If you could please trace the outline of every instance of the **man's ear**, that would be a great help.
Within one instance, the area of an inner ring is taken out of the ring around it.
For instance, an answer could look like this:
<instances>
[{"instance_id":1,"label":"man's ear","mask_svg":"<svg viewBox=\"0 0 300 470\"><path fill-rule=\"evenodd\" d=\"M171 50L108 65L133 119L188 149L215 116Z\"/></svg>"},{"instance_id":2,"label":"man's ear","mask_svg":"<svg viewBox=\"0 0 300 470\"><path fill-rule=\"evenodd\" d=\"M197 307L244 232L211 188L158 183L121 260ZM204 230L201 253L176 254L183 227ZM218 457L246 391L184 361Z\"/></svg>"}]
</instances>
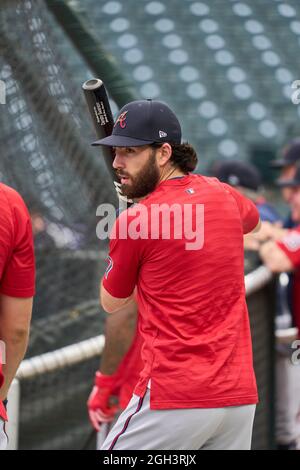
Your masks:
<instances>
[{"instance_id":1,"label":"man's ear","mask_svg":"<svg viewBox=\"0 0 300 470\"><path fill-rule=\"evenodd\" d=\"M168 143L164 143L158 150L157 156L158 160L158 165L163 167L164 166L167 164L170 159L172 155L172 148L170 144Z\"/></svg>"}]
</instances>

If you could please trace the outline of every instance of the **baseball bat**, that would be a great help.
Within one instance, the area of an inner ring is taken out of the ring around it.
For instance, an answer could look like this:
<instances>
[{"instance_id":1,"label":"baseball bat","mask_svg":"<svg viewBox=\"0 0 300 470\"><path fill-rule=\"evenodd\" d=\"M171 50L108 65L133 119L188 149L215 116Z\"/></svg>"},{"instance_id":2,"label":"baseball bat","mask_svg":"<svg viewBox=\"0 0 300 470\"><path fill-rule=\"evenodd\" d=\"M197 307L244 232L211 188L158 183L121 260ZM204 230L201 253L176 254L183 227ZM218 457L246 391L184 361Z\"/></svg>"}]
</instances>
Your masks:
<instances>
[{"instance_id":1,"label":"baseball bat","mask_svg":"<svg viewBox=\"0 0 300 470\"><path fill-rule=\"evenodd\" d=\"M82 87L91 118L95 129L97 138L100 139L105 137L111 135L114 125L114 121L106 89L104 83L99 79L91 79L83 83ZM112 148L103 146L102 149L103 156L108 170L112 179L119 199L124 206L119 209L125 209L131 205L131 203L121 192L121 184L112 166L115 155ZM102 423L100 432L97 435L97 449L99 449L103 443L111 427L106 423ZM88 436L86 441L84 444L83 449L88 449L95 435L96 431L92 430Z\"/></svg>"},{"instance_id":2,"label":"baseball bat","mask_svg":"<svg viewBox=\"0 0 300 470\"><path fill-rule=\"evenodd\" d=\"M91 118L95 129L97 138L100 139L111 135L114 125L114 121L106 89L102 80L94 78L87 81L82 85L82 87ZM128 206L130 205L130 201L121 193L121 184L112 166L115 156L113 148L104 146L102 148L103 156L108 170L113 181L119 199L124 202Z\"/></svg>"}]
</instances>

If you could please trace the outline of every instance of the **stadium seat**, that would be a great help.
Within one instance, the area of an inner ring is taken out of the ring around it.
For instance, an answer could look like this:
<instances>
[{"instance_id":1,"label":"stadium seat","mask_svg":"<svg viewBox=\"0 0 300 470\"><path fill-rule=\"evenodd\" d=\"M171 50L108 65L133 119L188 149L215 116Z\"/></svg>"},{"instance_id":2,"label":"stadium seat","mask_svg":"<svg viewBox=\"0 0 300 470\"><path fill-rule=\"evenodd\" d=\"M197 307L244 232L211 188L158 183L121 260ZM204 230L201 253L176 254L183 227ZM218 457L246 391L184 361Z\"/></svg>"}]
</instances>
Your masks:
<instances>
[{"instance_id":1,"label":"stadium seat","mask_svg":"<svg viewBox=\"0 0 300 470\"><path fill-rule=\"evenodd\" d=\"M238 153L239 157L247 160L252 143L267 142L280 146L292 127L297 134L296 126L291 126L299 116L297 106L292 105L290 99L292 93L291 82L299 78L296 60L300 45L300 3L294 0L288 2L264 0L251 0L229 1L225 9L223 0L189 0L184 2L177 0L169 2L146 0L137 1L86 0L86 17L103 47L114 56L124 74L133 84L138 98L153 98L168 102L178 114L183 123L186 138L198 149L205 147L205 159L201 159L198 170L205 171L210 161L218 157L231 156ZM280 112L280 106L284 106L284 121ZM212 140L217 139L216 145L208 144ZM246 141L250 145L241 145L241 141ZM241 132L246 134L241 138Z\"/></svg>"}]
</instances>

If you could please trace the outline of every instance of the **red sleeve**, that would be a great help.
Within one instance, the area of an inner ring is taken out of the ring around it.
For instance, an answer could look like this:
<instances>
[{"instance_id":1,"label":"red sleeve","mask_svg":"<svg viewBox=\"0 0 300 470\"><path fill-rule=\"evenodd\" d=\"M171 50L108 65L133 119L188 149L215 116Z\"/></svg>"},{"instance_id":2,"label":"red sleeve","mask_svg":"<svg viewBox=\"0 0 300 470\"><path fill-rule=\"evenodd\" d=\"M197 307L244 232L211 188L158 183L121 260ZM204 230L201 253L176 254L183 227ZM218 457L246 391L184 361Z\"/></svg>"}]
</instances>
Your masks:
<instances>
[{"instance_id":1,"label":"red sleeve","mask_svg":"<svg viewBox=\"0 0 300 470\"><path fill-rule=\"evenodd\" d=\"M7 204L6 218L5 222L7 226L6 239L0 241L10 248L2 274L0 284L0 293L14 297L28 298L33 296L35 292L35 266L33 242L32 230L30 216L23 200L19 194L11 188L2 185L1 188L2 195L1 202ZM3 191L5 197L3 199Z\"/></svg>"},{"instance_id":2,"label":"red sleeve","mask_svg":"<svg viewBox=\"0 0 300 470\"><path fill-rule=\"evenodd\" d=\"M235 200L237 204L240 214L243 227L243 233L246 234L250 232L258 225L260 217L258 209L252 201L243 195L238 191L229 185L225 183L221 183L225 190L231 194Z\"/></svg>"},{"instance_id":3,"label":"red sleeve","mask_svg":"<svg viewBox=\"0 0 300 470\"><path fill-rule=\"evenodd\" d=\"M128 210L122 213L116 221L115 225L112 231L110 242L109 255L107 259L108 264L103 279L103 285L108 292L114 297L119 298L128 298L133 292L137 282L140 261L139 254L140 239L132 239L129 235L128 227L133 220Z\"/></svg>"},{"instance_id":4,"label":"red sleeve","mask_svg":"<svg viewBox=\"0 0 300 470\"><path fill-rule=\"evenodd\" d=\"M288 233L281 241L277 241L278 246L287 256L292 263L295 268L300 267L300 226L288 231Z\"/></svg>"}]
</instances>

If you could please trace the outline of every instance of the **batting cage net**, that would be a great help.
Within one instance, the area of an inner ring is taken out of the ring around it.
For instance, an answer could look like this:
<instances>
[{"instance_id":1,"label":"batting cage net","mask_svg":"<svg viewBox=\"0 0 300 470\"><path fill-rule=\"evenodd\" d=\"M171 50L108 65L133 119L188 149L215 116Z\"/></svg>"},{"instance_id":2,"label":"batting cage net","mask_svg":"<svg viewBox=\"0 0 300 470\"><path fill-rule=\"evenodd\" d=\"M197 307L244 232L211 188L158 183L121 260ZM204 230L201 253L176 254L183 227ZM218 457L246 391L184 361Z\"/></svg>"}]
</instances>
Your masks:
<instances>
[{"instance_id":1,"label":"batting cage net","mask_svg":"<svg viewBox=\"0 0 300 470\"><path fill-rule=\"evenodd\" d=\"M256 22L260 4L257 0L251 14L241 7L226 12L220 2L186 2L116 1L1 0L0 19L0 83L5 85L5 105L0 107L0 126L1 148L0 171L1 181L17 189L29 207L34 231L37 268L37 294L35 300L28 358L80 342L102 332L104 315L98 304L98 286L105 267L104 261L107 245L96 237L96 207L103 202L117 203L106 168L98 150L91 149L90 144L95 138L81 90L81 83L93 76L106 77L108 65L118 64L138 98L162 99L170 103L183 122L184 137L194 143L199 153L201 169L208 167L213 158L247 158L250 143L272 148L288 135L296 133L292 123L298 118L297 109L290 106L286 92L287 81L292 80L296 68L293 54L296 38L296 27L287 33L290 46L284 53L284 62L279 59L285 41L274 41L278 54L271 49L269 56L262 51L259 65L252 59L257 52L251 38L255 31L264 30L272 35L270 25L279 21L273 10L268 8L268 16L261 16L261 26ZM19 449L82 449L90 431L85 404L100 357L94 357L72 366L21 381L21 397ZM264 286L249 297L255 360L261 400L257 414L253 443L254 448L272 447L273 417L273 325L270 286ZM63 27L70 15L59 16L60 6L74 9L88 31L92 31L98 44L85 43L85 53L75 48L77 33L83 34L74 19ZM106 85L119 106L122 100L115 99L123 88L122 74ZM106 66L94 65L100 49L107 51ZM197 31L201 40L196 41L191 31ZM183 24L180 34L176 34L178 23ZM112 110L116 113L117 105L111 99ZM251 77L252 89L247 81Z\"/></svg>"},{"instance_id":2,"label":"batting cage net","mask_svg":"<svg viewBox=\"0 0 300 470\"><path fill-rule=\"evenodd\" d=\"M2 181L18 190L28 205L32 219L35 241L37 268L37 295L35 301L31 342L29 351L30 355L54 349L61 345L61 339L70 343L76 341L78 330L73 333L69 323L82 323L82 334L87 337L92 334L95 325L91 317L85 322L85 309L80 307L84 302L98 297L98 283L104 264L102 251L106 249L105 243L97 239L95 230L97 222L96 211L98 205L103 202L115 202L112 186L107 183L107 173L99 153L90 148L90 143L95 137L89 122L79 83L73 80L72 71L58 52L59 29L54 27L52 17L43 1L13 1L2 2L1 11L0 46L0 78L6 85L6 105L1 107L1 138L2 146L0 168ZM99 313L95 311L95 322L99 328ZM84 66L85 75L90 73Z\"/></svg>"},{"instance_id":3,"label":"batting cage net","mask_svg":"<svg viewBox=\"0 0 300 470\"><path fill-rule=\"evenodd\" d=\"M96 238L96 207L103 202L116 202L112 186L107 180L107 172L98 151L90 149L90 143L95 137L81 93L81 83L91 77L88 67L83 65L80 58L74 53L74 68L79 65L82 73L74 81L74 72L58 49L57 44L62 40L66 41L43 0L13 1L1 1L0 32L0 79L5 83L6 95L6 104L2 106L0 115L1 157L0 165L1 181L17 189L23 197L30 211L34 232L37 272L37 291L34 304L30 343L27 357L38 355L89 338L102 331L103 317L98 302L99 280L104 271L106 244ZM75 437L78 433L78 427L89 428L86 415L82 408L79 417L76 411L80 409L78 402L86 399L94 372L98 366L99 359L94 361L88 366L84 364L67 372L58 372L27 382L22 389L22 400L20 422L20 448L43 448L81 447ZM54 425L63 428L63 422L69 422L59 436L51 431ZM65 396L72 409L66 406ZM67 416L72 418L72 422L65 420Z\"/></svg>"}]
</instances>

